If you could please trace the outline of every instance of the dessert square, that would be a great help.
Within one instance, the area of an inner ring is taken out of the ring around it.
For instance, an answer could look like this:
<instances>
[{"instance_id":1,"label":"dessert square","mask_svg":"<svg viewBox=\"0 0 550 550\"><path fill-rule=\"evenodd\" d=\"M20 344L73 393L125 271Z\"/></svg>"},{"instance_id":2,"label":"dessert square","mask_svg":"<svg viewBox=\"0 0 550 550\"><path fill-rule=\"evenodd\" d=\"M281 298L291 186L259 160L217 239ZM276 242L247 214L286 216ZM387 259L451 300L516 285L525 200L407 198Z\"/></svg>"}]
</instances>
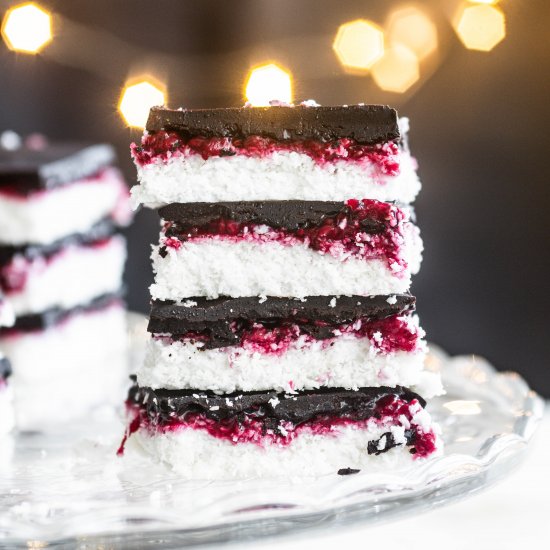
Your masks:
<instances>
[{"instance_id":1,"label":"dessert square","mask_svg":"<svg viewBox=\"0 0 550 550\"><path fill-rule=\"evenodd\" d=\"M407 130L406 119L400 126L396 111L386 106L372 105L355 105L342 107L310 107L306 106L196 110L152 108L141 144L132 145L132 152L137 168L139 184L132 189L133 203L156 207L169 203L265 200L311 200L342 201L352 198L367 198L385 201L396 200L405 204L412 202L421 188L416 172L416 161L410 154L404 138Z\"/></svg>"},{"instance_id":2,"label":"dessert square","mask_svg":"<svg viewBox=\"0 0 550 550\"><path fill-rule=\"evenodd\" d=\"M141 142L131 147L139 182L132 190L133 202L158 209L162 231L152 254L154 277L145 361L135 367L134 385L127 399L128 428L119 451L122 455L127 439L186 478L220 479L259 476L320 475L376 468L408 466L443 452L438 428L426 409L426 399L444 392L439 374L425 370L426 345L410 290L412 277L420 268L423 248L411 203L421 187L406 139L409 123L388 106L372 105L325 107L308 105L199 110L152 108Z\"/></svg>"}]
</instances>

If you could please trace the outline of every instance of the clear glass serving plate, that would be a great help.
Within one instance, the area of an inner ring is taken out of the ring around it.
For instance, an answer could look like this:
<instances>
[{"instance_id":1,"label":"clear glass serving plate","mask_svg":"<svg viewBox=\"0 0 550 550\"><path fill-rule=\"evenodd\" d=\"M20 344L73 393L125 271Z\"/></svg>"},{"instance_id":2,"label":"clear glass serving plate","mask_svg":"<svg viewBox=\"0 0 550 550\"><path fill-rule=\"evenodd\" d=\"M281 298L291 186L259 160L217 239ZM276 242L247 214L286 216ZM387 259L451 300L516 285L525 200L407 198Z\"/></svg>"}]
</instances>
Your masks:
<instances>
[{"instance_id":1,"label":"clear glass serving plate","mask_svg":"<svg viewBox=\"0 0 550 550\"><path fill-rule=\"evenodd\" d=\"M398 515L411 514L445 504L483 489L507 475L523 458L543 411L543 402L516 373L499 373L483 359L475 356L450 357L432 345L428 367L441 370L447 390L446 396L431 401L430 410L442 426L445 445L445 456L395 472L363 472L349 476L332 475L307 479L255 479L221 482L180 480L169 470L136 453L121 460L115 455L124 430L120 411L107 407L97 411L88 419L62 426L47 433L20 434L0 441L0 547L21 548L52 546L59 548L169 548L248 539L390 518ZM145 333L143 318L130 314L129 363L139 360Z\"/></svg>"}]
</instances>

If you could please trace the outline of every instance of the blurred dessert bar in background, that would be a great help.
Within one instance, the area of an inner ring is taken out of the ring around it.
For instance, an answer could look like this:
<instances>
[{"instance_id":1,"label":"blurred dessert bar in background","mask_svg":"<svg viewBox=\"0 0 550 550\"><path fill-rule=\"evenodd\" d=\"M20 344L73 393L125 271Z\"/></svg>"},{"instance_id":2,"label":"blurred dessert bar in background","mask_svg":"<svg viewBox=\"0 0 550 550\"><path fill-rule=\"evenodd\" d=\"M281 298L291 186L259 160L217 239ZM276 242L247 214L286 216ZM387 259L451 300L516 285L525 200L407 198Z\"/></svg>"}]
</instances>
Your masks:
<instances>
[{"instance_id":1,"label":"blurred dessert bar in background","mask_svg":"<svg viewBox=\"0 0 550 550\"><path fill-rule=\"evenodd\" d=\"M69 420L90 410L93 406L118 395L124 374L122 369L125 340L124 304L122 298L122 280L127 245L118 230L130 222L129 193L121 173L114 165L116 159L113 147L105 144L49 143L43 139L0 149L0 285L15 314L14 326L0 330L0 345L12 363L15 407L18 428L27 430L40 429L52 422Z\"/></svg>"},{"instance_id":2,"label":"blurred dessert bar in background","mask_svg":"<svg viewBox=\"0 0 550 550\"><path fill-rule=\"evenodd\" d=\"M12 390L9 384L9 378L12 372L9 360L4 355L0 348L0 436L5 434L11 431L14 425L14 417L12 397ZM12 326L15 319L10 306L5 299L0 289L0 327Z\"/></svg>"}]
</instances>

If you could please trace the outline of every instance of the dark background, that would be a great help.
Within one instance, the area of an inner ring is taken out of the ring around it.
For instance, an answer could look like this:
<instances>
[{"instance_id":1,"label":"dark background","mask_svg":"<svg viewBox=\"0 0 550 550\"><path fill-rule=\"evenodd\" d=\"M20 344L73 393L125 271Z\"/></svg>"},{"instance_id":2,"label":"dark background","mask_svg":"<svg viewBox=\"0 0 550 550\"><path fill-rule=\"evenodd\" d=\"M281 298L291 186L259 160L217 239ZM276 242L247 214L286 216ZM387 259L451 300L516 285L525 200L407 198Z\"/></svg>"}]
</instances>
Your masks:
<instances>
[{"instance_id":1,"label":"dark background","mask_svg":"<svg viewBox=\"0 0 550 550\"><path fill-rule=\"evenodd\" d=\"M330 47L338 25L361 16L383 24L390 10L404 3L391 1L269 0L212 1L152 0L42 1L57 15L54 41L38 56L16 55L0 43L0 130L12 129L23 135L39 131L55 139L78 139L114 142L130 183L135 177L127 147L140 133L126 129L115 108L126 78L147 71L167 82L170 106L205 107L242 105L242 85L250 65L273 58L294 72L296 100L315 98L320 104L390 103L412 119L411 146L419 161L424 187L416 206L426 248L422 271L416 278L413 290L418 298L418 309L429 338L454 354L483 354L499 368L520 371L537 390L550 396L549 256L550 174L549 162L550 92L550 4L547 0L503 1L499 4L507 16L507 38L488 54L466 50L457 39L448 20L458 2L424 1L438 27L440 46L436 59L423 66L421 82L404 95L380 92L369 77L344 75ZM129 232L128 299L131 308L147 312L148 303L147 286L150 282L149 245L157 238L158 222L155 212L141 211ZM12 2L0 1L0 15Z\"/></svg>"}]
</instances>

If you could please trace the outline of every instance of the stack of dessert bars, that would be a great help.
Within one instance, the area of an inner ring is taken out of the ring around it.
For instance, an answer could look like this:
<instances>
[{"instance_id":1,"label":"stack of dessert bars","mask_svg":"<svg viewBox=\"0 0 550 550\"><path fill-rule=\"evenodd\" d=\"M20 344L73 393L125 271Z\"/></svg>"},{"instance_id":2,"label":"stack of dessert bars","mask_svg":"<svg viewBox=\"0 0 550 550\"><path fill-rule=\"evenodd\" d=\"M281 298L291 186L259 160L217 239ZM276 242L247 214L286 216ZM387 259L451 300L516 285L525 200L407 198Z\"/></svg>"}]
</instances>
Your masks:
<instances>
[{"instance_id":1,"label":"stack of dessert bars","mask_svg":"<svg viewBox=\"0 0 550 550\"><path fill-rule=\"evenodd\" d=\"M415 299L409 292L411 277L420 268L422 245L410 205L420 188L415 159L411 158L395 109L376 105L321 107L309 102L303 105L203 110L152 108L142 142L131 147L140 182L132 191L134 202L158 209L162 230L152 255L155 274L146 358L138 370L127 402L131 416L126 436L186 477L206 478L347 473L362 469L394 467L431 456L442 448L438 430L425 408L426 399L443 392L439 375L425 370L426 345L415 312Z\"/></svg>"}]
</instances>

